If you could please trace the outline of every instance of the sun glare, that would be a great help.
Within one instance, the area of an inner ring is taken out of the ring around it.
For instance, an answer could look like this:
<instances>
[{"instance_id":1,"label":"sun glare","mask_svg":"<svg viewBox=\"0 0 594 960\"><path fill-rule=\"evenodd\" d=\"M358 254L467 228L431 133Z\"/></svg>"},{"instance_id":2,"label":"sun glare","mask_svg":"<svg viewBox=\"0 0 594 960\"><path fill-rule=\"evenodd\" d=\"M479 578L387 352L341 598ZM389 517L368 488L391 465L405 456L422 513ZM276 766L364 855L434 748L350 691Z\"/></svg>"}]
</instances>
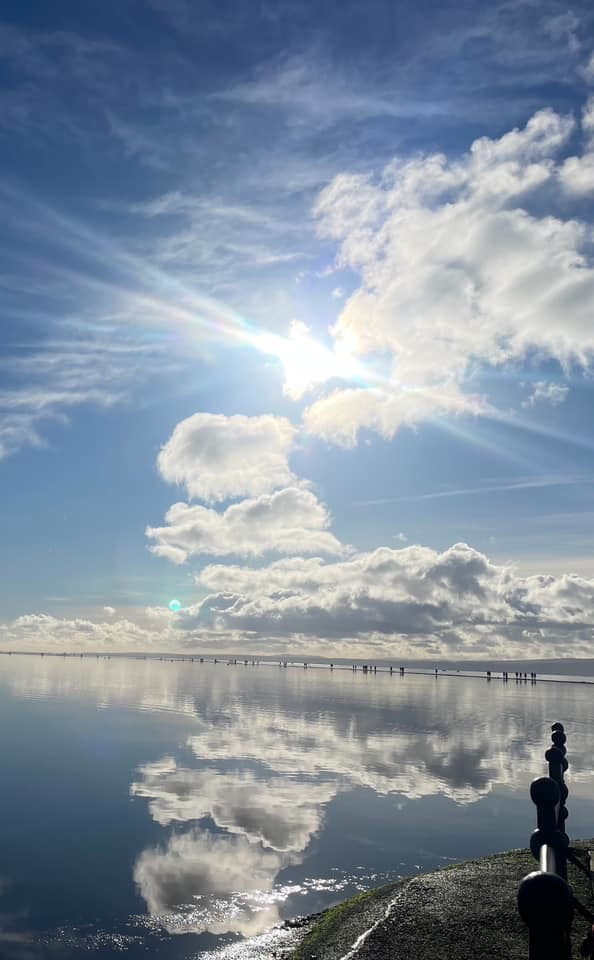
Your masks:
<instances>
[{"instance_id":1,"label":"sun glare","mask_svg":"<svg viewBox=\"0 0 594 960\"><path fill-rule=\"evenodd\" d=\"M283 337L273 334L263 334L259 336L257 345L260 350L276 357L283 365L285 379L284 390L292 399L298 399L315 386L335 378L346 380L359 379L362 374L360 363L349 353L335 349L330 350L312 336L308 327L302 322L295 321L291 324L288 337Z\"/></svg>"}]
</instances>

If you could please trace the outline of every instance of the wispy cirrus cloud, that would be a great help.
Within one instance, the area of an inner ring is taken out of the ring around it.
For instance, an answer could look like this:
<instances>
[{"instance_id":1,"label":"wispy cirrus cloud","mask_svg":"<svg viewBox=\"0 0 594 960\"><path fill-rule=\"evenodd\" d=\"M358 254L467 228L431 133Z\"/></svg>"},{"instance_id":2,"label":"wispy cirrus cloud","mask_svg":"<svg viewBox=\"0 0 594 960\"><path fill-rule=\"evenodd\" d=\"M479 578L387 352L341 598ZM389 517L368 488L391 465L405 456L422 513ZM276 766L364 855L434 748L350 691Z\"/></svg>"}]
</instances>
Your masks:
<instances>
[{"instance_id":1,"label":"wispy cirrus cloud","mask_svg":"<svg viewBox=\"0 0 594 960\"><path fill-rule=\"evenodd\" d=\"M218 100L244 106L275 108L283 112L289 126L307 126L319 129L340 125L346 118L360 123L381 118L409 118L423 116L445 115L448 108L446 102L395 96L394 80L374 78L368 71L365 77L353 63L349 71L333 66L330 58L311 53L290 56L279 63L265 64L257 71L256 76L212 95Z\"/></svg>"},{"instance_id":2,"label":"wispy cirrus cloud","mask_svg":"<svg viewBox=\"0 0 594 960\"><path fill-rule=\"evenodd\" d=\"M418 502L429 500L456 497L478 496L500 492L504 493L517 490L533 490L576 485L581 484L594 483L594 477L576 476L550 475L552 476L530 476L518 478L513 480L503 480L497 483L486 483L480 486L443 489L391 498L358 501L358 505L379 505L391 503Z\"/></svg>"},{"instance_id":3,"label":"wispy cirrus cloud","mask_svg":"<svg viewBox=\"0 0 594 960\"><path fill-rule=\"evenodd\" d=\"M154 221L159 218L161 222L153 252L154 260L181 273L185 269L208 272L210 284L233 275L236 283L252 271L290 264L311 258L306 243L308 228L302 223L288 222L281 209L264 196L252 196L250 203L230 193L226 196L217 198L173 191L130 206L131 212Z\"/></svg>"},{"instance_id":4,"label":"wispy cirrus cloud","mask_svg":"<svg viewBox=\"0 0 594 960\"><path fill-rule=\"evenodd\" d=\"M558 406L565 401L569 392L569 386L553 382L539 381L534 384L534 386L527 400L523 401L523 406L532 407L539 403L545 403L554 406Z\"/></svg>"},{"instance_id":5,"label":"wispy cirrus cloud","mask_svg":"<svg viewBox=\"0 0 594 960\"><path fill-rule=\"evenodd\" d=\"M108 408L127 399L134 388L151 372L154 377L171 368L171 360L165 361L158 347L131 341L115 342L100 338L83 340L52 340L12 350L0 363L4 387L0 391L0 459L15 453L25 446L45 446L44 427L53 422L66 423L74 410L85 405Z\"/></svg>"}]
</instances>

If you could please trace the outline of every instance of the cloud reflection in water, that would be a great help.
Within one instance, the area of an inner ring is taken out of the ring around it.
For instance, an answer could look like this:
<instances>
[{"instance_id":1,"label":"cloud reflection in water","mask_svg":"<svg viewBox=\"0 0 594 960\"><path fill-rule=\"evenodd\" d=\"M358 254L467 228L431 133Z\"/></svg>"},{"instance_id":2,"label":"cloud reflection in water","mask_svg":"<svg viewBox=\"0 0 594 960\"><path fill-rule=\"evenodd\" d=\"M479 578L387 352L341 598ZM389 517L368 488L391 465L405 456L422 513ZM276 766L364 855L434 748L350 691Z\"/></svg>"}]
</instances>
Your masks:
<instances>
[{"instance_id":1,"label":"cloud reflection in water","mask_svg":"<svg viewBox=\"0 0 594 960\"><path fill-rule=\"evenodd\" d=\"M283 894L272 894L274 881L279 871L287 862L287 855L264 847L261 843L250 843L246 837L210 833L196 828L184 833L172 834L165 848L148 849L142 853L135 864L134 877L151 913L159 916L165 927L172 933L192 931L218 933L237 932L247 936L261 932L278 922L279 916L275 901Z\"/></svg>"},{"instance_id":2,"label":"cloud reflection in water","mask_svg":"<svg viewBox=\"0 0 594 960\"><path fill-rule=\"evenodd\" d=\"M305 860L312 842L324 828L325 809L338 795L363 787L383 796L394 795L409 801L439 795L459 804L472 804L500 785L518 783L509 761L510 746L531 772L540 768L545 723L516 710L502 713L501 685L495 696L483 697L475 682L444 678L400 685L399 680L363 685L341 677L337 697L326 687L322 696L321 677L285 683L282 694L268 672L269 688L250 683L249 697L230 689L225 699L215 676L209 694L203 687L196 708L197 731L188 737L183 762L170 755L140 768L131 788L132 796L147 799L152 818L164 828L189 827L185 832L173 832L163 846L145 850L135 864L134 877L151 913L158 914L168 930L254 935L279 921L281 903L300 888L282 886L281 871ZM534 740L525 734L534 721Z\"/></svg>"},{"instance_id":3,"label":"cloud reflection in water","mask_svg":"<svg viewBox=\"0 0 594 960\"><path fill-rule=\"evenodd\" d=\"M130 767L143 755L151 759L136 769L130 790L136 802L147 808L162 837L148 840L143 830L132 852L133 876L156 930L207 932L216 936L256 934L288 915L311 910L353 892L359 876L361 886L382 882L389 870L410 872L417 863L431 868L444 856L481 854L501 803L526 815L526 837L532 823L527 791L528 781L543 769L543 743L549 724L560 717L570 729L571 825L574 834L579 802L586 813L592 812L591 687L541 684L535 688L446 677L366 677L346 671L235 667L151 661L12 657L1 680L9 698L80 702L81 716L94 704L100 711L90 722L93 750L119 718L134 714ZM477 838L474 848L459 841L471 822ZM494 843L508 844L508 838L489 834ZM120 728L127 743L127 723Z\"/></svg>"}]
</instances>

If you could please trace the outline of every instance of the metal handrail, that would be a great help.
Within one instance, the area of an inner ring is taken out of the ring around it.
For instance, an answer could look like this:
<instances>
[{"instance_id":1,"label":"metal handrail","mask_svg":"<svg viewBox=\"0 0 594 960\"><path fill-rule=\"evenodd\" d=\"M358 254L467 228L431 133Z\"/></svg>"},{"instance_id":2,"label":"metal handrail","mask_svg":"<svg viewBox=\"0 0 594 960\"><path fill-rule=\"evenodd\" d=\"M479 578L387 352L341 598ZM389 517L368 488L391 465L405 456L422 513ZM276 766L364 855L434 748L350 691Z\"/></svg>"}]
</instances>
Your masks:
<instances>
[{"instance_id":1,"label":"metal handrail","mask_svg":"<svg viewBox=\"0 0 594 960\"><path fill-rule=\"evenodd\" d=\"M556 722L552 727L552 745L545 754L550 776L536 779L531 783L530 794L537 810L537 828L530 838L530 850L541 868L526 876L521 882L518 893L518 907L520 915L529 928L529 960L571 960L571 927L574 910L573 892L567 882L567 857L569 841L564 828L568 816L566 804L568 790L564 780L564 774L568 767L563 726Z\"/></svg>"}]
</instances>

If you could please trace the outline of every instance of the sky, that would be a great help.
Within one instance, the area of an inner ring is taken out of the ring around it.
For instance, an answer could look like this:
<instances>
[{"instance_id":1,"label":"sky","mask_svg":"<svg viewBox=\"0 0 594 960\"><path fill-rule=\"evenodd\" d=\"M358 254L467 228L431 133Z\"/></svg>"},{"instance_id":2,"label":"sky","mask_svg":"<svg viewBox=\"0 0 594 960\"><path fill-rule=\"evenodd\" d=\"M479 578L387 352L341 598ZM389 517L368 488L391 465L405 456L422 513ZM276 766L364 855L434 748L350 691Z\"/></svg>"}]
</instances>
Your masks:
<instances>
[{"instance_id":1,"label":"sky","mask_svg":"<svg viewBox=\"0 0 594 960\"><path fill-rule=\"evenodd\" d=\"M336 3L139 0L8 3L0 27L0 499L0 650L192 652L386 658L591 656L594 618L594 437L592 433L594 330L594 15L588 2Z\"/></svg>"}]
</instances>

